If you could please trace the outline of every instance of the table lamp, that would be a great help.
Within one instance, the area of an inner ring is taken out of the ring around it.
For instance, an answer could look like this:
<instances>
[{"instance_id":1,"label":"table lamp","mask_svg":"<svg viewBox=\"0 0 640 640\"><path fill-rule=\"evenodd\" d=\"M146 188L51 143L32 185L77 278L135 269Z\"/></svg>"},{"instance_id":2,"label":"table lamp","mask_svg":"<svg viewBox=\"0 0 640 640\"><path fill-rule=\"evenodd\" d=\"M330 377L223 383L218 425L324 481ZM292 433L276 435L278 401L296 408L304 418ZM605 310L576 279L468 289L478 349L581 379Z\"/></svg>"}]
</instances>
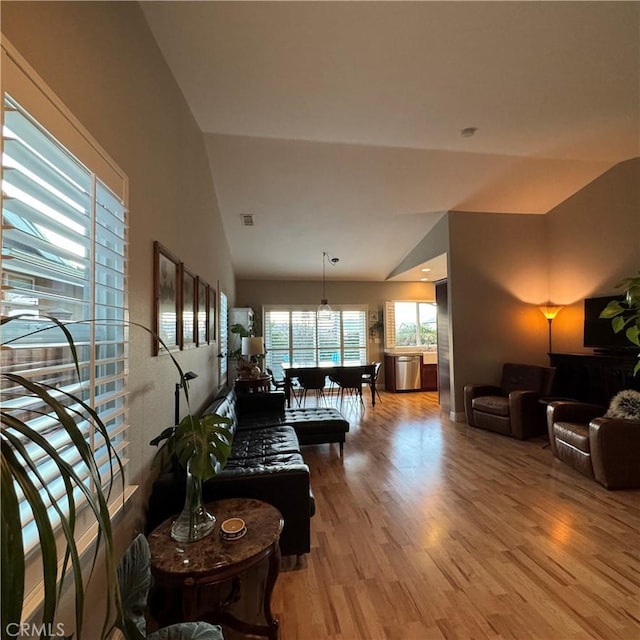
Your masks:
<instances>
[{"instance_id":1,"label":"table lamp","mask_svg":"<svg viewBox=\"0 0 640 640\"><path fill-rule=\"evenodd\" d=\"M256 336L242 337L241 353L243 357L248 357L250 363L252 363L254 368L252 372L256 377L261 375L262 371L259 362L258 356L262 356L265 352L264 345L264 338Z\"/></svg>"}]
</instances>

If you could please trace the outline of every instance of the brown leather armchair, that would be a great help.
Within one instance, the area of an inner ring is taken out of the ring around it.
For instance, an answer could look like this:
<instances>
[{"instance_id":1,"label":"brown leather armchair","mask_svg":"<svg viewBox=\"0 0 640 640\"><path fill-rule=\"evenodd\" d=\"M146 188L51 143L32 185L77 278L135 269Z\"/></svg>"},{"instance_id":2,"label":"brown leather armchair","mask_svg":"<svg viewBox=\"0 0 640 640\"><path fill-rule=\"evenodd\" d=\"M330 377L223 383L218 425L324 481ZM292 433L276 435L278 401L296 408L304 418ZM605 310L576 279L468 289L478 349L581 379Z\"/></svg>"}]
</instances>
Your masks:
<instances>
[{"instance_id":1,"label":"brown leather armchair","mask_svg":"<svg viewBox=\"0 0 640 640\"><path fill-rule=\"evenodd\" d=\"M502 378L499 386L471 384L464 387L465 408L467 423L471 426L493 431L521 439L543 434L545 430L544 405L540 402L540 398L550 393L556 369L526 364L505 363L503 367Z\"/></svg>"},{"instance_id":2,"label":"brown leather armchair","mask_svg":"<svg viewBox=\"0 0 640 640\"><path fill-rule=\"evenodd\" d=\"M586 476L594 479L608 489L640 488L640 421L602 417L606 408L596 405L577 402L558 401L550 403L547 409L547 424L550 444L553 454L559 459Z\"/></svg>"}]
</instances>

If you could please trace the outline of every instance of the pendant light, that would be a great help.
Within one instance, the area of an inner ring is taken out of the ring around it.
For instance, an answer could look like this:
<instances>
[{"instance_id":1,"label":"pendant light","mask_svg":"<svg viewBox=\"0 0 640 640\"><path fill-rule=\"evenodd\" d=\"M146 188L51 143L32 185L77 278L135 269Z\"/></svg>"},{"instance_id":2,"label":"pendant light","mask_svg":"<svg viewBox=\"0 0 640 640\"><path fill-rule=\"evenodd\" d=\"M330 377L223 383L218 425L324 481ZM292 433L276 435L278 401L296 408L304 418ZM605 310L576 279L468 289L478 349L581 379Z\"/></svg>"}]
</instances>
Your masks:
<instances>
[{"instance_id":1,"label":"pendant light","mask_svg":"<svg viewBox=\"0 0 640 640\"><path fill-rule=\"evenodd\" d=\"M321 302L318 307L317 312L318 317L324 318L328 318L331 316L332 310L329 304L326 295L326 264L328 263L334 266L340 260L337 258L330 258L328 254L323 251L322 258L322 287L323 285Z\"/></svg>"}]
</instances>

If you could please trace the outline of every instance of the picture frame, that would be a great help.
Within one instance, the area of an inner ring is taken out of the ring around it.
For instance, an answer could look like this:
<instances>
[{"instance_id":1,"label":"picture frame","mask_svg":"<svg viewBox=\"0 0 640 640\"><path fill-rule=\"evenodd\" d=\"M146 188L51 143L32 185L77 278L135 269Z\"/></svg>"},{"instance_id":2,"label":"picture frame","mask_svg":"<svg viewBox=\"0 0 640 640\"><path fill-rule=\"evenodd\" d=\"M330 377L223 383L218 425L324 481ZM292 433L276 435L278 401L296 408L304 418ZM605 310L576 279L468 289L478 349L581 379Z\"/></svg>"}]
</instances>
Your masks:
<instances>
[{"instance_id":1,"label":"picture frame","mask_svg":"<svg viewBox=\"0 0 640 640\"><path fill-rule=\"evenodd\" d=\"M208 339L210 345L215 342L217 338L217 293L216 288L209 286L208 300L209 300L208 329Z\"/></svg>"},{"instance_id":2,"label":"picture frame","mask_svg":"<svg viewBox=\"0 0 640 640\"><path fill-rule=\"evenodd\" d=\"M198 347L208 344L209 340L209 285L203 279L198 276L196 280L196 293L197 297L196 310L196 342Z\"/></svg>"},{"instance_id":3,"label":"picture frame","mask_svg":"<svg viewBox=\"0 0 640 640\"><path fill-rule=\"evenodd\" d=\"M196 322L196 275L185 266L184 263L180 263L181 281L180 330L180 346L183 350L197 347Z\"/></svg>"},{"instance_id":4,"label":"picture frame","mask_svg":"<svg viewBox=\"0 0 640 640\"><path fill-rule=\"evenodd\" d=\"M174 351L180 348L179 316L181 289L180 260L158 241L154 241L154 269L153 273L154 291L154 329L157 335L164 343L168 351ZM158 355L166 351L164 347L154 337L153 342L153 354Z\"/></svg>"}]
</instances>

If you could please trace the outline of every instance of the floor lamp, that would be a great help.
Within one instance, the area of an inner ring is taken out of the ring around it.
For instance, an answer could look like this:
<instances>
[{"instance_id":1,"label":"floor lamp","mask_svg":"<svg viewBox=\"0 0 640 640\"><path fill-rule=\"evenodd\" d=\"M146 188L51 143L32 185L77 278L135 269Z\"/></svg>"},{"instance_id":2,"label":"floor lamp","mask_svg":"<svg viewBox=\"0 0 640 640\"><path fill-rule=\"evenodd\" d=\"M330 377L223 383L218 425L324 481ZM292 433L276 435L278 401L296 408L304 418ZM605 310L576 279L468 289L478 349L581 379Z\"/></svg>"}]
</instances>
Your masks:
<instances>
[{"instance_id":1,"label":"floor lamp","mask_svg":"<svg viewBox=\"0 0 640 640\"><path fill-rule=\"evenodd\" d=\"M554 305L550 304L542 305L538 306L539 309L544 316L548 322L548 353L551 354L552 350L552 323L555 318L563 307L562 305Z\"/></svg>"}]
</instances>

